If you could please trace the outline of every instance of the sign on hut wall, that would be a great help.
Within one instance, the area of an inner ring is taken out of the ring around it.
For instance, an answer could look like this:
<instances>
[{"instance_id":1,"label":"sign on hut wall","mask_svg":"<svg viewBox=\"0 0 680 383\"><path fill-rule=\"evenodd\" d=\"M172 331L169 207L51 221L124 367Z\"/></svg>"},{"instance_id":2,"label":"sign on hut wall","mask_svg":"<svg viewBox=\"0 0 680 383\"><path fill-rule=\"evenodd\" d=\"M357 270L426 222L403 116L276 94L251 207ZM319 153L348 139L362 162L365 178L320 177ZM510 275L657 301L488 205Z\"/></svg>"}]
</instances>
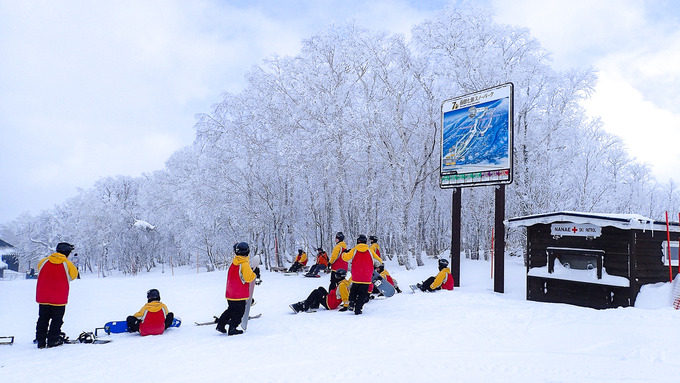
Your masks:
<instances>
[{"instance_id":1,"label":"sign on hut wall","mask_svg":"<svg viewBox=\"0 0 680 383\"><path fill-rule=\"evenodd\" d=\"M601 236L601 227L591 224L558 223L556 223L551 225L551 234L554 236L570 236L587 237L591 237L595 238Z\"/></svg>"}]
</instances>

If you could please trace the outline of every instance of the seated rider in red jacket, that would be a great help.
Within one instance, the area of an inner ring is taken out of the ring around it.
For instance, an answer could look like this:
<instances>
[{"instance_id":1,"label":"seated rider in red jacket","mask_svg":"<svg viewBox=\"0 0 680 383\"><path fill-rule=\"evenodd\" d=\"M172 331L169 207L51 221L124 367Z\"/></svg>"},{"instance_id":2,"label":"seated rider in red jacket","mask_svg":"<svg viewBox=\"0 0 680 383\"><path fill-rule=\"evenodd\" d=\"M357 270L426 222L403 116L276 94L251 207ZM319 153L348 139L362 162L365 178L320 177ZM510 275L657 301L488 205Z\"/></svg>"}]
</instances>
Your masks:
<instances>
[{"instance_id":1,"label":"seated rider in red jacket","mask_svg":"<svg viewBox=\"0 0 680 383\"><path fill-rule=\"evenodd\" d=\"M307 258L307 254L302 249L298 249L298 255L297 255L295 260L288 271L291 272L297 272L303 269L304 266L306 266L308 260Z\"/></svg>"},{"instance_id":2,"label":"seated rider in red jacket","mask_svg":"<svg viewBox=\"0 0 680 383\"><path fill-rule=\"evenodd\" d=\"M152 289L147 292L147 297L148 303L143 306L138 312L131 316L127 317L128 332L139 332L141 336L152 335L161 335L172 323L174 318L174 314L168 310L167 306L160 301L160 292L156 289Z\"/></svg>"},{"instance_id":3,"label":"seated rider in red jacket","mask_svg":"<svg viewBox=\"0 0 680 383\"><path fill-rule=\"evenodd\" d=\"M296 314L302 311L308 312L312 312L318 309L320 305L329 310L333 310L337 308L342 304L343 308L346 310L349 303L349 297L350 281L346 279L347 271L343 269L338 269L331 278L336 278L335 282L336 288L327 293L324 287L320 287L312 291L306 300L288 305Z\"/></svg>"},{"instance_id":4,"label":"seated rider in red jacket","mask_svg":"<svg viewBox=\"0 0 680 383\"><path fill-rule=\"evenodd\" d=\"M449 290L453 290L454 285L454 281L449 268L448 269L449 262L445 259L440 259L438 262L439 272L436 276L428 278L422 283L415 284L422 291L427 291L431 292L442 289Z\"/></svg>"}]
</instances>

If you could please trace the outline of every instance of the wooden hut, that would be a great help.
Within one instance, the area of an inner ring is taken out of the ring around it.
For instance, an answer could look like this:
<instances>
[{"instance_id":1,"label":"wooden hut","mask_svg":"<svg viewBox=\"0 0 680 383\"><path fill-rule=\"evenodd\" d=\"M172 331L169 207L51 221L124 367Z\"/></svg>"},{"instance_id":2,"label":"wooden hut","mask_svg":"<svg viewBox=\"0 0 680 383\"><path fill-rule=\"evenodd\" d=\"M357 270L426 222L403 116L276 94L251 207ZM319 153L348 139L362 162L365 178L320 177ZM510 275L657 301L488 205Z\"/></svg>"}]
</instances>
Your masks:
<instances>
[{"instance_id":1,"label":"wooden hut","mask_svg":"<svg viewBox=\"0 0 680 383\"><path fill-rule=\"evenodd\" d=\"M669 224L673 272L669 270L667 253L668 239L666 222L659 222L639 215L629 214L606 214L571 212L555 212L508 219L505 223L508 228L527 227L527 300L570 304L600 309L633 306L642 285L667 281L678 272L678 242L680 235L680 225L676 222Z\"/></svg>"}]
</instances>

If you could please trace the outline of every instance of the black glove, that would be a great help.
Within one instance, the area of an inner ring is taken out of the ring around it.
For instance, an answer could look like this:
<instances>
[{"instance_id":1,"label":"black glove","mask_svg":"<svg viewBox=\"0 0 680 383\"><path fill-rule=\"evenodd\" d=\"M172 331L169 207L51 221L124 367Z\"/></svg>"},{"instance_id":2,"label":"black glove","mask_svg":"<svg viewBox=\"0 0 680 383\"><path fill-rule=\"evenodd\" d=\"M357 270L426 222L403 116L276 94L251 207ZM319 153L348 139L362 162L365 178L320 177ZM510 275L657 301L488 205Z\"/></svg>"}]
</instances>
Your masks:
<instances>
[{"instance_id":1,"label":"black glove","mask_svg":"<svg viewBox=\"0 0 680 383\"><path fill-rule=\"evenodd\" d=\"M260 279L261 278L260 271L259 267L257 267L253 270L255 274L257 279Z\"/></svg>"}]
</instances>

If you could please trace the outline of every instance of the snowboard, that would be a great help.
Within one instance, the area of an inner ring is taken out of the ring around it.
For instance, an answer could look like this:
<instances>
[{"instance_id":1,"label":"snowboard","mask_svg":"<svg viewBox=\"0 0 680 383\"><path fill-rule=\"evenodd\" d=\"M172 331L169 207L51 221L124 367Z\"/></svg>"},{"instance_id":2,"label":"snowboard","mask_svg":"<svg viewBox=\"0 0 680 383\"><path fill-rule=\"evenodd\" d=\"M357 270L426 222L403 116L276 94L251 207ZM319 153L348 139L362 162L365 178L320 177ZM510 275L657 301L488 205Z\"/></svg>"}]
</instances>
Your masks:
<instances>
[{"instance_id":1,"label":"snowboard","mask_svg":"<svg viewBox=\"0 0 680 383\"><path fill-rule=\"evenodd\" d=\"M322 277L320 275L312 274L306 274L303 276L310 278L318 278Z\"/></svg>"},{"instance_id":2,"label":"snowboard","mask_svg":"<svg viewBox=\"0 0 680 383\"><path fill-rule=\"evenodd\" d=\"M410 287L412 291L412 293L421 292L423 291L421 290L419 290L421 289L416 286L418 285L410 285Z\"/></svg>"},{"instance_id":3,"label":"snowboard","mask_svg":"<svg viewBox=\"0 0 680 383\"><path fill-rule=\"evenodd\" d=\"M241 327L244 331L247 330L248 322L250 315L250 310L252 305L254 289L256 284L254 279L254 281L250 283L249 288L249 298L246 303L246 307L241 321ZM260 264L260 256L255 256L250 259L250 263L251 269L257 268Z\"/></svg>"},{"instance_id":4,"label":"snowboard","mask_svg":"<svg viewBox=\"0 0 680 383\"><path fill-rule=\"evenodd\" d=\"M120 321L112 321L105 324L104 328L107 334L115 333L123 333L128 331L127 322L124 320ZM181 318L175 317L170 327L180 327L181 323Z\"/></svg>"},{"instance_id":5,"label":"snowboard","mask_svg":"<svg viewBox=\"0 0 680 383\"><path fill-rule=\"evenodd\" d=\"M62 338L63 344L78 344L82 343L89 344L105 344L113 341L110 339L98 339L94 333L88 332L82 332L78 338L73 340L66 336L62 332ZM34 339L32 343L37 344L37 340Z\"/></svg>"},{"instance_id":6,"label":"snowboard","mask_svg":"<svg viewBox=\"0 0 680 383\"><path fill-rule=\"evenodd\" d=\"M14 336L0 336L0 345L12 345L14 342Z\"/></svg>"},{"instance_id":7,"label":"snowboard","mask_svg":"<svg viewBox=\"0 0 680 383\"><path fill-rule=\"evenodd\" d=\"M218 317L216 316L214 316L214 320L213 321L205 322L194 322L196 326L216 325L217 323ZM249 316L249 320L256 319L260 318L262 316L261 312L260 314Z\"/></svg>"},{"instance_id":8,"label":"snowboard","mask_svg":"<svg viewBox=\"0 0 680 383\"><path fill-rule=\"evenodd\" d=\"M372 281L374 286L386 297L392 297L396 291L393 285L390 284L387 280L383 279L381 275L374 270Z\"/></svg>"}]
</instances>

